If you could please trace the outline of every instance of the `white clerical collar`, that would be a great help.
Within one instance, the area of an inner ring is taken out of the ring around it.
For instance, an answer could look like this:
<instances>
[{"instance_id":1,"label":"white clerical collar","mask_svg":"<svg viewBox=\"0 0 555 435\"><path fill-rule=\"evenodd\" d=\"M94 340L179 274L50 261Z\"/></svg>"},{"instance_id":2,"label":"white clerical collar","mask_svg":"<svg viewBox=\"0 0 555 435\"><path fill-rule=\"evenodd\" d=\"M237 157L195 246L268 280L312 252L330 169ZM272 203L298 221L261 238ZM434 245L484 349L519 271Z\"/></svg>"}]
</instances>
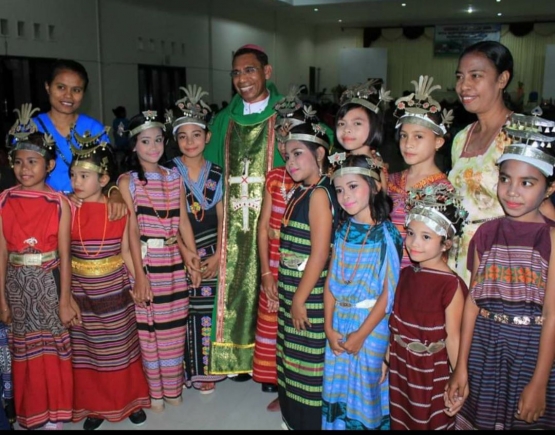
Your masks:
<instances>
[{"instance_id":1,"label":"white clerical collar","mask_svg":"<svg viewBox=\"0 0 555 435\"><path fill-rule=\"evenodd\" d=\"M270 97L270 94L268 90L268 95L265 99L251 104L243 100L244 108L243 114L246 115L251 114L260 113L264 111L268 105Z\"/></svg>"}]
</instances>

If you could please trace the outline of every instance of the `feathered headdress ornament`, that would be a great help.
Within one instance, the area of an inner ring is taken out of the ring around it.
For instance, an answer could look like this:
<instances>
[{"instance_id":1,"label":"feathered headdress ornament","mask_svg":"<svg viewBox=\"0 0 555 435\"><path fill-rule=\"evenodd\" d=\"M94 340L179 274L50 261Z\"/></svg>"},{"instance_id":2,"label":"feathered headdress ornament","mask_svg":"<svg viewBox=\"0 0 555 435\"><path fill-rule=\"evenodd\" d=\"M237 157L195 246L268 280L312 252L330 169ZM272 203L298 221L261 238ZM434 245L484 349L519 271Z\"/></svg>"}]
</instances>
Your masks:
<instances>
[{"instance_id":1,"label":"feathered headdress ornament","mask_svg":"<svg viewBox=\"0 0 555 435\"><path fill-rule=\"evenodd\" d=\"M336 167L331 176L331 182L338 177L348 174L353 174L364 175L373 178L376 182L381 182L380 172L383 170L383 162L375 158L366 155L366 161L369 167L367 168L356 166L344 166L340 164Z\"/></svg>"},{"instance_id":2,"label":"feathered headdress ornament","mask_svg":"<svg viewBox=\"0 0 555 435\"><path fill-rule=\"evenodd\" d=\"M330 144L323 139L326 135L326 129L318 122L317 111L310 105L302 107L302 114L304 118L304 121L296 125L306 124L310 124L314 133L314 135L302 133L289 133L286 138L286 141L296 140L301 141L308 141L320 145L329 150Z\"/></svg>"},{"instance_id":3,"label":"feathered headdress ornament","mask_svg":"<svg viewBox=\"0 0 555 435\"><path fill-rule=\"evenodd\" d=\"M180 87L179 89L183 91L185 95L182 99L177 100L175 104L182 113L183 115L174 120L172 124L172 129L174 135L179 127L186 124L195 124L206 130L207 124L206 119L211 110L210 106L201 98L209 94L200 87L196 85L187 85L187 87Z\"/></svg>"},{"instance_id":4,"label":"feathered headdress ornament","mask_svg":"<svg viewBox=\"0 0 555 435\"><path fill-rule=\"evenodd\" d=\"M369 79L366 83L353 85L345 90L342 94L340 100L340 105L342 106L350 103L362 105L378 115L380 104L393 100L393 99L390 95L390 91L386 91L383 85L378 92L376 85L380 82L376 79Z\"/></svg>"},{"instance_id":5,"label":"feathered headdress ornament","mask_svg":"<svg viewBox=\"0 0 555 435\"><path fill-rule=\"evenodd\" d=\"M406 211L405 226L408 226L410 222L414 220L422 222L437 234L450 239L461 232L461 228L469 213L462 207L462 198L456 194L456 192L452 185L446 183L434 184L421 189L410 189L408 193L408 198L406 202Z\"/></svg>"},{"instance_id":6,"label":"feathered headdress ornament","mask_svg":"<svg viewBox=\"0 0 555 435\"><path fill-rule=\"evenodd\" d=\"M106 127L96 135L92 135L88 130L82 136L76 131L75 127L72 127L70 134L79 147L75 146L72 141L69 141L71 151L73 158L72 166L76 166L95 171L100 174L108 174L109 170L109 157L108 155L111 151L109 143L105 139L108 135L111 127ZM99 166L91 162L86 160L91 158L92 154L100 153L104 155Z\"/></svg>"},{"instance_id":7,"label":"feathered headdress ornament","mask_svg":"<svg viewBox=\"0 0 555 435\"><path fill-rule=\"evenodd\" d=\"M274 105L274 109L278 114L275 126L278 141L284 142L286 139L290 129L305 122L305 115L299 110L303 108L303 103L299 97L301 90L307 88L303 85L291 85L288 94L281 99ZM298 115L302 113L302 117Z\"/></svg>"},{"instance_id":8,"label":"feathered headdress ornament","mask_svg":"<svg viewBox=\"0 0 555 435\"><path fill-rule=\"evenodd\" d=\"M6 147L10 150L8 156L11 163L13 154L16 150L28 150L36 152L44 157L48 151L54 152L55 144L53 137L51 135L42 133L38 129L32 117L34 113L41 110L38 108L32 108L32 103L23 103L20 109L13 109L17 115L17 119L8 132L6 140ZM42 135L42 144L38 145L28 141L29 136L34 133L41 133Z\"/></svg>"},{"instance_id":9,"label":"feathered headdress ornament","mask_svg":"<svg viewBox=\"0 0 555 435\"><path fill-rule=\"evenodd\" d=\"M530 164L535 167L548 177L553 175L555 163L554 151L552 144L555 140L555 121L540 118L543 113L540 107L536 107L532 111L530 116L522 114L512 114L504 127L505 132L511 141L511 144L505 146L503 153L496 162L499 164L510 159L523 161Z\"/></svg>"},{"instance_id":10,"label":"feathered headdress ornament","mask_svg":"<svg viewBox=\"0 0 555 435\"><path fill-rule=\"evenodd\" d=\"M414 80L410 82L415 86L415 92L396 100L395 105L396 105L395 116L399 118L395 128L399 128L403 123L408 123L420 125L430 129L439 136L443 136L447 133L447 129L454 119L452 110L448 111L445 109L441 112L441 104L432 98L432 92L436 90L441 89L441 85L432 85L434 78L420 75L418 82ZM427 115L441 113L441 122L437 123Z\"/></svg>"}]
</instances>

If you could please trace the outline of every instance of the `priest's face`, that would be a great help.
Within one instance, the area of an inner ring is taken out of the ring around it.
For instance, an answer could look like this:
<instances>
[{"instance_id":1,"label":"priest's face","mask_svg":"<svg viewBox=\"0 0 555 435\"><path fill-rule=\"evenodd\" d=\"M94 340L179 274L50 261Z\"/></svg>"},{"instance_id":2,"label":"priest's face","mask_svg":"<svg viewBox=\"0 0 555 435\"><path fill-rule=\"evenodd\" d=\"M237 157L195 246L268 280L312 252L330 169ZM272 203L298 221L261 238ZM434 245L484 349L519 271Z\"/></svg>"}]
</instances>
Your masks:
<instances>
[{"instance_id":1,"label":"priest's face","mask_svg":"<svg viewBox=\"0 0 555 435\"><path fill-rule=\"evenodd\" d=\"M250 104L264 100L268 96L268 92L266 88L266 81L271 77L272 67L269 65L263 66L253 53L248 53L243 55L236 57L233 62L232 70L236 72L232 79L234 87L244 101Z\"/></svg>"}]
</instances>

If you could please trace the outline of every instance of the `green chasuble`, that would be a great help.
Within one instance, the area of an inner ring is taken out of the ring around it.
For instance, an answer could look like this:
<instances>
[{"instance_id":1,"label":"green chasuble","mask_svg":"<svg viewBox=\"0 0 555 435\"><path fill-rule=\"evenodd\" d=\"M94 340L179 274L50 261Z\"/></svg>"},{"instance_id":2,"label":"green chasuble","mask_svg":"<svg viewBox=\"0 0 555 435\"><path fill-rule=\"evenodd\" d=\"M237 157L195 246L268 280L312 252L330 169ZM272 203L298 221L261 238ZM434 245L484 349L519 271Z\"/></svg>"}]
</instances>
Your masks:
<instances>
[{"instance_id":1,"label":"green chasuble","mask_svg":"<svg viewBox=\"0 0 555 435\"><path fill-rule=\"evenodd\" d=\"M236 374L252 372L255 331L260 281L260 268L257 245L257 224L264 192L265 175L272 167L284 165L276 144L274 128L277 115L272 106L281 98L273 84L267 83L270 94L269 104L262 113L243 115L243 100L236 94L228 107L217 114L210 128L212 137L205 151L205 158L222 166L224 173L223 221L222 244L216 301L214 308L209 365L209 374Z\"/></svg>"}]
</instances>

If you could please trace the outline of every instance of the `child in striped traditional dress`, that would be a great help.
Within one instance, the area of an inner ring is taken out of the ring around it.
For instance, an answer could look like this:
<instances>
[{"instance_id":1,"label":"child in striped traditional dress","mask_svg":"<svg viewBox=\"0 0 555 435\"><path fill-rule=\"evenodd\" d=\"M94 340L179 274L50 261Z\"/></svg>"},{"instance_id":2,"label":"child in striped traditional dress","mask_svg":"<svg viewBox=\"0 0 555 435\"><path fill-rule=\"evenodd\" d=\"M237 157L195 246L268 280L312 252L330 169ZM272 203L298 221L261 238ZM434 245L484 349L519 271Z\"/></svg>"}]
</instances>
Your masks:
<instances>
[{"instance_id":1,"label":"child in striped traditional dress","mask_svg":"<svg viewBox=\"0 0 555 435\"><path fill-rule=\"evenodd\" d=\"M461 225L466 215L452 186L448 184L437 184L418 189L412 189L407 193L406 236L405 245L413 264L402 269L389 322L390 334L389 354L383 364L390 367L389 377L391 430L448 430L454 428L454 417L445 411L443 392L451 370L457 362L462 315L467 288L463 280L449 268L445 261L445 255L452 245L454 239L461 231Z\"/></svg>"},{"instance_id":2,"label":"child in striped traditional dress","mask_svg":"<svg viewBox=\"0 0 555 435\"><path fill-rule=\"evenodd\" d=\"M555 332L555 223L541 214L540 207L544 201L548 201L555 188L554 121L540 118L541 112L538 107L532 117L513 113L504 129L510 141L497 161L499 168L497 195L506 216L483 223L472 238L469 248L468 269L472 271L470 294L465 303L458 362L446 390L446 405L453 413L461 408L456 417L456 429L494 430L551 429L555 428L555 348L553 340Z\"/></svg>"},{"instance_id":3,"label":"child in striped traditional dress","mask_svg":"<svg viewBox=\"0 0 555 435\"><path fill-rule=\"evenodd\" d=\"M336 233L330 269L324 290L325 321L324 325L327 339L324 370L322 426L324 430L361 430L388 429L388 384L382 385L382 361L388 345L388 319L399 274L402 243L401 236L389 218L390 202L382 188L380 172L382 167L381 161L367 156L351 154L333 173L332 179L339 204L348 216Z\"/></svg>"},{"instance_id":4,"label":"child in striped traditional dress","mask_svg":"<svg viewBox=\"0 0 555 435\"><path fill-rule=\"evenodd\" d=\"M149 392L143 370L134 304L130 293L131 287L128 273L135 274L129 250L128 232L129 224L127 217L113 221L108 220L107 198L102 191L114 176L115 162L110 145L99 136L93 137L77 136L76 140L80 147L71 146L73 157L70 168L71 183L75 196L82 200L72 227L71 247L72 255L72 293L81 311L82 324L72 327L70 333L73 351L72 357L74 381L73 421L77 422L86 417L83 430L95 430L105 421L118 422L128 417L133 424L140 425L146 420L146 414L142 409L150 406Z\"/></svg>"},{"instance_id":5,"label":"child in striped traditional dress","mask_svg":"<svg viewBox=\"0 0 555 435\"><path fill-rule=\"evenodd\" d=\"M162 413L165 403L177 406L182 403L182 391L184 383L183 367L189 295L184 265L189 271L193 287L200 284L200 260L197 254L193 231L185 209L185 191L183 181L177 170L170 170L157 164L164 152L164 125L153 110L134 115L129 124L130 145L133 152L132 164L134 169L120 176L118 183L122 195L128 206L130 214L129 243L135 271L132 295L136 305L136 312L143 363L151 397L151 410Z\"/></svg>"}]
</instances>

